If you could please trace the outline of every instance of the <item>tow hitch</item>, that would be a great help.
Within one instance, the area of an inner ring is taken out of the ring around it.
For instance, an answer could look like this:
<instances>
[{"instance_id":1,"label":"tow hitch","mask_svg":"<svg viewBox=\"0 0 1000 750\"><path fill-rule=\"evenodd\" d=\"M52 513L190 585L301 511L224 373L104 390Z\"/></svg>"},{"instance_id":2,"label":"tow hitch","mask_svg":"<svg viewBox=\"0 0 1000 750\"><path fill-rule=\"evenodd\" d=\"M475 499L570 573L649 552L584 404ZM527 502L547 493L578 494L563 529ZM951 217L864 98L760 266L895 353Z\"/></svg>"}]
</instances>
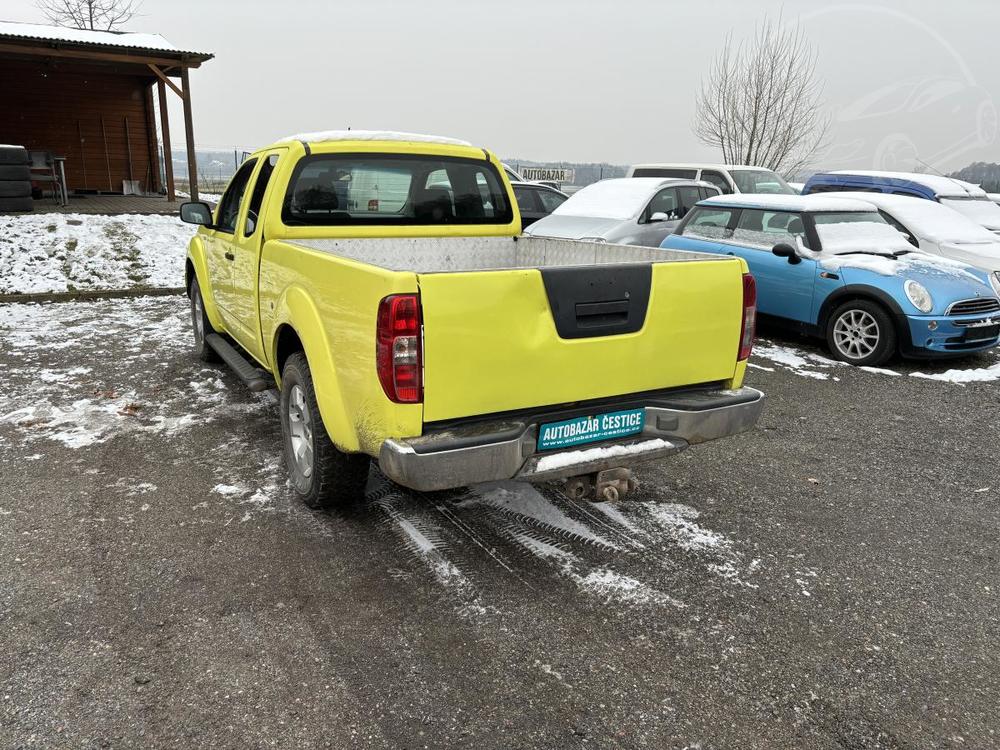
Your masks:
<instances>
[{"instance_id":1,"label":"tow hitch","mask_svg":"<svg viewBox=\"0 0 1000 750\"><path fill-rule=\"evenodd\" d=\"M614 502L623 498L638 487L638 482L634 477L631 470L626 468L614 468L591 474L572 477L566 480L563 491L569 497L573 499L592 499L599 502L606 501Z\"/></svg>"}]
</instances>

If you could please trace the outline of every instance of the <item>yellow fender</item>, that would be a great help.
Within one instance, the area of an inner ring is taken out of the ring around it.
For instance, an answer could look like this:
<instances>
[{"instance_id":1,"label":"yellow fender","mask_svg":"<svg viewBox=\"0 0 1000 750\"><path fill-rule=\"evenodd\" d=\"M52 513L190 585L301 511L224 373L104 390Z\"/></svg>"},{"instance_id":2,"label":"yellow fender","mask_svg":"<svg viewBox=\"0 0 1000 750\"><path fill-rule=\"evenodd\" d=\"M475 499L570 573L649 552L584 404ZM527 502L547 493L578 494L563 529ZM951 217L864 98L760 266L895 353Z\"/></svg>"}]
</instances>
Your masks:
<instances>
[{"instance_id":1,"label":"yellow fender","mask_svg":"<svg viewBox=\"0 0 1000 750\"><path fill-rule=\"evenodd\" d=\"M284 326L289 326L294 330L302 344L309 364L321 417L330 439L338 449L344 452L359 452L361 448L358 433L341 397L342 389L339 382L332 352L319 312L306 291L298 285L293 285L285 289L275 307L275 325L270 348L271 369L280 388L280 374L277 370L277 350L279 334Z\"/></svg>"},{"instance_id":2,"label":"yellow fender","mask_svg":"<svg viewBox=\"0 0 1000 750\"><path fill-rule=\"evenodd\" d=\"M226 330L215 300L213 287L209 280L206 253L203 236L200 231L190 241L187 254L187 260L192 266L200 288L206 313L213 328L218 332L222 332ZM190 290L190 279L186 277L190 272L186 272L185 287Z\"/></svg>"}]
</instances>

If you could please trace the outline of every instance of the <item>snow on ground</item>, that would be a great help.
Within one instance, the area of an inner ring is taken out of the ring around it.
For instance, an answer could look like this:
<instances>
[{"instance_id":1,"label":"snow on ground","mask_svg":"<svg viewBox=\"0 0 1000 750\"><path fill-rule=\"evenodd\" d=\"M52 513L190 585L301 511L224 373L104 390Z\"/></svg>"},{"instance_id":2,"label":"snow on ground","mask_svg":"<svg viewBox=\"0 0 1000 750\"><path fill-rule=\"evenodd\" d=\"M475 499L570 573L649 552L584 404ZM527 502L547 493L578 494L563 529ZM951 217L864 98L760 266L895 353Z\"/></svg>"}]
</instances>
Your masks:
<instances>
[{"instance_id":1,"label":"snow on ground","mask_svg":"<svg viewBox=\"0 0 1000 750\"><path fill-rule=\"evenodd\" d=\"M753 357L759 361L748 363L751 368L772 372L775 368L759 364L761 359L799 376L819 380L840 381L840 377L832 374L836 369L843 377L853 369L884 376L895 377L906 375L960 385L967 383L1000 381L1000 349L956 359L923 361L916 363L894 360L891 368L861 367L853 368L849 365L803 348L761 339L754 344Z\"/></svg>"},{"instance_id":2,"label":"snow on ground","mask_svg":"<svg viewBox=\"0 0 1000 750\"><path fill-rule=\"evenodd\" d=\"M221 370L203 365L193 357L188 309L183 297L171 297L60 303L0 305L0 347L4 354L0 367L4 388L0 390L0 424L14 425L26 445L54 441L73 449L102 444L119 435L173 435L243 406L231 403L231 388L223 380ZM105 361L102 368L78 365L77 350ZM266 408L264 399L254 400L250 410ZM174 357L182 359L183 365L178 371Z\"/></svg>"},{"instance_id":3,"label":"snow on ground","mask_svg":"<svg viewBox=\"0 0 1000 750\"><path fill-rule=\"evenodd\" d=\"M0 217L0 294L60 292L84 290L183 286L185 256L188 243L197 228L169 215L131 215L39 214Z\"/></svg>"}]
</instances>

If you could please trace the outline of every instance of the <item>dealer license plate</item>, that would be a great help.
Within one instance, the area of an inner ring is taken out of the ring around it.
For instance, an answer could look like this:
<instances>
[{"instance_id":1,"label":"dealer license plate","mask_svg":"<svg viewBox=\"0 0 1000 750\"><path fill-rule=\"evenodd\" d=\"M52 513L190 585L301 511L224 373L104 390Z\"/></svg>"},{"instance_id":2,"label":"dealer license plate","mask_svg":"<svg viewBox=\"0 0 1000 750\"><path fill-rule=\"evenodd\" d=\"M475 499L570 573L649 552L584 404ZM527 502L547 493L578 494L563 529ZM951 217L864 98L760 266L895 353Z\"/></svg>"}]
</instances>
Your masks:
<instances>
[{"instance_id":1,"label":"dealer license plate","mask_svg":"<svg viewBox=\"0 0 1000 750\"><path fill-rule=\"evenodd\" d=\"M544 424L540 427L538 441L538 450L552 450L605 440L625 437L641 433L645 423L645 408L640 408L586 416L558 422Z\"/></svg>"}]
</instances>

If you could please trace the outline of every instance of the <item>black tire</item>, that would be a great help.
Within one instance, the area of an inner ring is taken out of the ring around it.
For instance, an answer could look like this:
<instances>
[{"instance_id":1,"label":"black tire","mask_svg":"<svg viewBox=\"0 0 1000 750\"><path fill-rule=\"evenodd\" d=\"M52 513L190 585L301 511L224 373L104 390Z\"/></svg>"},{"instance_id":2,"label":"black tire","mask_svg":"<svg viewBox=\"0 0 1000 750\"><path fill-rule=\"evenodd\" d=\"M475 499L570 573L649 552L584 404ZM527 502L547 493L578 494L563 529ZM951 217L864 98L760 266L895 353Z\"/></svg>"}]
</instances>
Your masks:
<instances>
[{"instance_id":1,"label":"black tire","mask_svg":"<svg viewBox=\"0 0 1000 750\"><path fill-rule=\"evenodd\" d=\"M31 197L19 197L17 198L0 198L0 213L10 212L33 211L33 202Z\"/></svg>"},{"instance_id":2,"label":"black tire","mask_svg":"<svg viewBox=\"0 0 1000 750\"><path fill-rule=\"evenodd\" d=\"M880 303L864 299L855 299L838 306L829 317L826 327L826 339L829 350L836 359L858 366L879 366L890 360L897 352L897 332L891 315Z\"/></svg>"},{"instance_id":3,"label":"black tire","mask_svg":"<svg viewBox=\"0 0 1000 750\"><path fill-rule=\"evenodd\" d=\"M28 152L23 146L12 146L6 145L0 147L0 164L5 165L24 165L30 163Z\"/></svg>"},{"instance_id":4,"label":"black tire","mask_svg":"<svg viewBox=\"0 0 1000 750\"><path fill-rule=\"evenodd\" d=\"M31 177L30 167L27 165L8 165L0 164L0 181L30 181Z\"/></svg>"},{"instance_id":5,"label":"black tire","mask_svg":"<svg viewBox=\"0 0 1000 750\"><path fill-rule=\"evenodd\" d=\"M197 277L193 277L189 293L191 308L192 325L195 343L196 352L200 360L209 363L219 363L221 359L215 350L205 342L205 336L215 331L210 322L204 308L204 303Z\"/></svg>"},{"instance_id":6,"label":"black tire","mask_svg":"<svg viewBox=\"0 0 1000 750\"><path fill-rule=\"evenodd\" d=\"M20 181L0 181L0 198L17 198L30 197L32 193L31 182L24 180Z\"/></svg>"},{"instance_id":7,"label":"black tire","mask_svg":"<svg viewBox=\"0 0 1000 750\"><path fill-rule=\"evenodd\" d=\"M336 448L330 439L320 416L309 366L304 354L299 352L287 357L282 373L280 409L284 451L291 484L299 497L309 508L327 510L348 510L358 505L363 499L371 460L365 455L343 453ZM293 411L300 415L293 429ZM296 448L305 455L300 459L296 459ZM311 449L311 461L307 456Z\"/></svg>"}]
</instances>

